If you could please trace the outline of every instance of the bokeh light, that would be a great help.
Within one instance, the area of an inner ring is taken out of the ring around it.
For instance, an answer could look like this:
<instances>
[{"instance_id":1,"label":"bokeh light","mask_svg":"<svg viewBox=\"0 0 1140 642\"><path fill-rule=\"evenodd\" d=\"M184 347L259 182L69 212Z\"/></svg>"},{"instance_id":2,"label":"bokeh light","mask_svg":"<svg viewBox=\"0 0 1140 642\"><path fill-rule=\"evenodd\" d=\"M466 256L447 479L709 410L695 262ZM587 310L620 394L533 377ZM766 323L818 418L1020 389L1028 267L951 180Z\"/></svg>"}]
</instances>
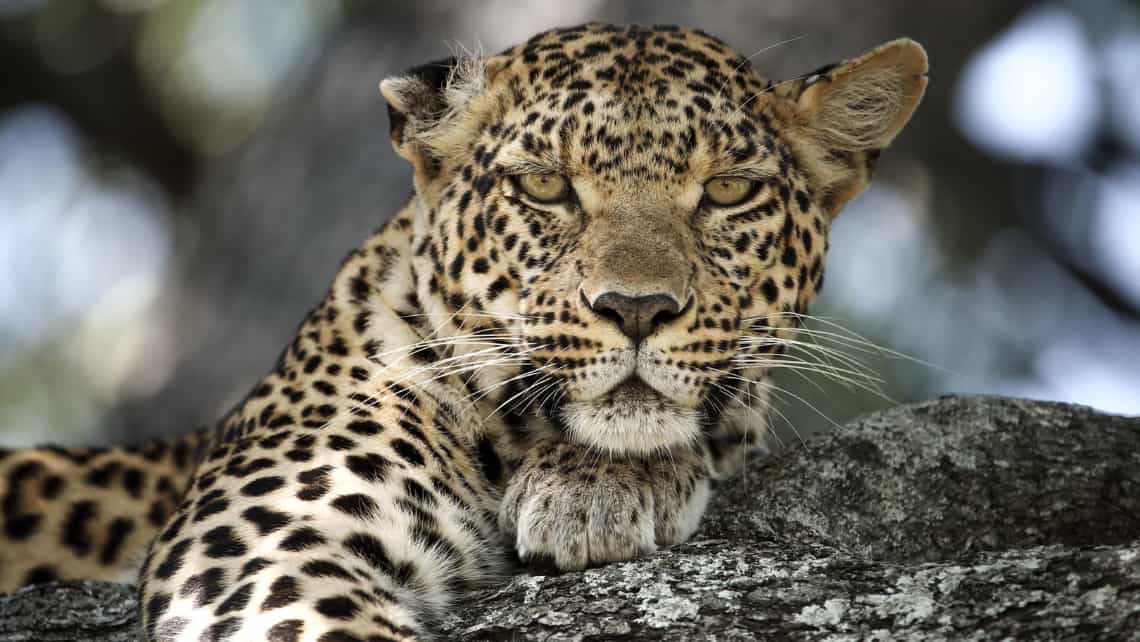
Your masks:
<instances>
[{"instance_id":1,"label":"bokeh light","mask_svg":"<svg viewBox=\"0 0 1140 642\"><path fill-rule=\"evenodd\" d=\"M340 15L338 3L309 0L188 0L168 3L144 17L136 59L174 131L201 152L220 153L241 142L253 129L275 96L286 91L283 85L314 55L328 30L335 25Z\"/></svg>"},{"instance_id":2,"label":"bokeh light","mask_svg":"<svg viewBox=\"0 0 1140 642\"><path fill-rule=\"evenodd\" d=\"M91 432L98 426L98 405L122 396L151 393L164 381L171 359L163 359L164 327L153 309L168 278L173 251L168 206L164 196L151 179L127 166L97 170L89 164L89 150L68 120L56 110L32 104L0 115L0 252L0 389L0 427L0 443L42 434L39 422L15 421L11 417L42 412L55 420L76 422L57 404L39 405L54 395L66 398L88 416L77 421ZM59 378L20 374L31 362L53 362L66 371ZM8 379L28 377L18 385Z\"/></svg>"},{"instance_id":3,"label":"bokeh light","mask_svg":"<svg viewBox=\"0 0 1140 642\"><path fill-rule=\"evenodd\" d=\"M957 98L957 111L962 129L972 142L995 153L1022 160L1075 160L1088 144L1099 117L1099 102L1097 98L1095 64L1077 19L1069 12L1056 6L1029 12L977 53L963 72Z\"/></svg>"}]
</instances>

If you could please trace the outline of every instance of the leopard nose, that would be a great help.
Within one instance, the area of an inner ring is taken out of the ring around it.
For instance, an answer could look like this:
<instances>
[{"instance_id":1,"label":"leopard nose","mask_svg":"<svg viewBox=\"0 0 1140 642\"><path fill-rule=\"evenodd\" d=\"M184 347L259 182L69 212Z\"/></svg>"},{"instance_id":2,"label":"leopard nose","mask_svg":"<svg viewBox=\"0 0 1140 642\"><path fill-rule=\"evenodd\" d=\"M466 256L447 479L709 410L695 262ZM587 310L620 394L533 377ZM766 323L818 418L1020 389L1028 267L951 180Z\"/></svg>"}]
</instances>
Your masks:
<instances>
[{"instance_id":1,"label":"leopard nose","mask_svg":"<svg viewBox=\"0 0 1140 642\"><path fill-rule=\"evenodd\" d=\"M662 293L636 296L631 296L617 292L610 291L600 294L592 302L586 301L590 308L601 316L614 321L625 335L632 339L636 345L650 335L660 326L678 317L682 309L681 303L671 295Z\"/></svg>"}]
</instances>

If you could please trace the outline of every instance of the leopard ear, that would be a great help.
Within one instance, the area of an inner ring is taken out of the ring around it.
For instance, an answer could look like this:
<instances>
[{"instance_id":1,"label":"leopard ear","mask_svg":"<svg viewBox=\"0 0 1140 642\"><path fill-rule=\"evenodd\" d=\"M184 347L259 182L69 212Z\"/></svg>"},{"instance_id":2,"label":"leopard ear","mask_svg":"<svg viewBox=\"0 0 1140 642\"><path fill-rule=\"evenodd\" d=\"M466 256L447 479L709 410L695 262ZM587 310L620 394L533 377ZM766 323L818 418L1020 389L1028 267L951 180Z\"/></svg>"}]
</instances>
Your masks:
<instances>
[{"instance_id":1,"label":"leopard ear","mask_svg":"<svg viewBox=\"0 0 1140 642\"><path fill-rule=\"evenodd\" d=\"M915 40L899 39L881 45L854 59L826 67L790 86L785 96L792 100L801 153L823 194L822 205L834 217L846 202L866 188L879 152L890 143L908 122L922 98L927 82L928 61L924 50Z\"/></svg>"},{"instance_id":2,"label":"leopard ear","mask_svg":"<svg viewBox=\"0 0 1140 642\"><path fill-rule=\"evenodd\" d=\"M847 151L861 151L885 148L906 124L922 98L927 82L928 61L924 50L915 40L899 39L884 44L859 57L824 70L806 79L796 104L814 136L830 147Z\"/></svg>"},{"instance_id":3,"label":"leopard ear","mask_svg":"<svg viewBox=\"0 0 1140 642\"><path fill-rule=\"evenodd\" d=\"M391 141L397 153L414 164L418 163L424 150L419 139L422 134L432 129L444 116L448 110L447 90L448 84L459 64L457 57L450 57L412 68L400 75L384 79L380 84L380 91L387 102Z\"/></svg>"}]
</instances>

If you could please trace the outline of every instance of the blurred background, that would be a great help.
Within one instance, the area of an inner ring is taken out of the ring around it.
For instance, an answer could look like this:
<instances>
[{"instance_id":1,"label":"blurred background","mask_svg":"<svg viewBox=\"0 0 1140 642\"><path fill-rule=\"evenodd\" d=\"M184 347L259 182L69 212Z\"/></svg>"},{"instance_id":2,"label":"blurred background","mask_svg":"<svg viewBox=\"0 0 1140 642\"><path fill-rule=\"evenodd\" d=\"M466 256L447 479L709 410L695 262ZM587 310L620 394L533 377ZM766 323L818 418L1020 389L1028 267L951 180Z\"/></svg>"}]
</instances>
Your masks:
<instances>
[{"instance_id":1,"label":"blurred background","mask_svg":"<svg viewBox=\"0 0 1140 642\"><path fill-rule=\"evenodd\" d=\"M1140 2L1121 0L836 3L832 0L612 1L367 2L359 0L0 0L0 445L107 442L180 432L216 419L268 369L309 307L321 297L340 260L408 196L410 171L389 147L385 108L376 88L380 78L463 47L495 51L546 28L591 20L675 23L701 27L753 58L755 69L771 78L790 78L904 34L926 45L932 66L930 90L915 119L882 161L875 186L848 207L835 224L815 337L849 357L806 351L852 372L844 358L857 358L880 382L847 372L854 385L788 370L780 412L803 434L871 409L948 392L986 392L1083 403L1118 413L1140 414ZM836 324L864 337L836 343Z\"/></svg>"}]
</instances>

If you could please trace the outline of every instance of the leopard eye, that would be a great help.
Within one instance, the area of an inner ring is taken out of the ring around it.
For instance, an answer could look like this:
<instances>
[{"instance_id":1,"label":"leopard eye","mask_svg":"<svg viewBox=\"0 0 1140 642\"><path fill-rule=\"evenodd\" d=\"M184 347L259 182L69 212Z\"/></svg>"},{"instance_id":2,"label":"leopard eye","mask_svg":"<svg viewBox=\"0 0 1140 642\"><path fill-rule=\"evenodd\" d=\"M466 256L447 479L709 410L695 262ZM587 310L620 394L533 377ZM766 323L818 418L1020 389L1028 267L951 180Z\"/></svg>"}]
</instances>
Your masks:
<instances>
[{"instance_id":1,"label":"leopard eye","mask_svg":"<svg viewBox=\"0 0 1140 642\"><path fill-rule=\"evenodd\" d=\"M723 176L711 179L705 185L705 194L712 203L721 206L728 206L735 205L743 201L753 193L754 181L743 177Z\"/></svg>"},{"instance_id":2,"label":"leopard eye","mask_svg":"<svg viewBox=\"0 0 1140 642\"><path fill-rule=\"evenodd\" d=\"M548 203L558 202L565 199L569 193L569 181L562 175L549 173L547 174L523 174L516 176L516 181L520 189L530 197L539 202Z\"/></svg>"}]
</instances>

